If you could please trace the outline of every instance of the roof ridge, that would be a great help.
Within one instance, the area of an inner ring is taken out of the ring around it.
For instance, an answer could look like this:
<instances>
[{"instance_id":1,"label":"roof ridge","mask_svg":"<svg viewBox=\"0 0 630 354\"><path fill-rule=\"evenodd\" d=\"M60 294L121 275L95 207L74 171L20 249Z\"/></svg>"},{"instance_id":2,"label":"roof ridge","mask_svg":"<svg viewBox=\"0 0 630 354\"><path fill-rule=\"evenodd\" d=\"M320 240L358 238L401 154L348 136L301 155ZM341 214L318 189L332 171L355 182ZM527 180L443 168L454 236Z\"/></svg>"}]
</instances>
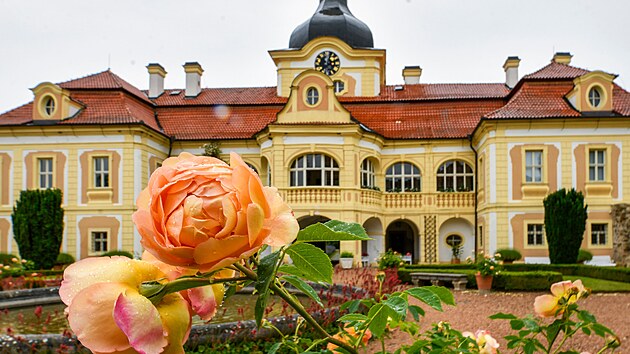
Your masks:
<instances>
[{"instance_id":1,"label":"roof ridge","mask_svg":"<svg viewBox=\"0 0 630 354\"><path fill-rule=\"evenodd\" d=\"M61 82L57 82L56 85L61 85L75 81L77 81L89 78L95 76L100 75L107 72L111 72L111 71L108 67L108 69L98 72L71 79Z\"/></svg>"}]
</instances>

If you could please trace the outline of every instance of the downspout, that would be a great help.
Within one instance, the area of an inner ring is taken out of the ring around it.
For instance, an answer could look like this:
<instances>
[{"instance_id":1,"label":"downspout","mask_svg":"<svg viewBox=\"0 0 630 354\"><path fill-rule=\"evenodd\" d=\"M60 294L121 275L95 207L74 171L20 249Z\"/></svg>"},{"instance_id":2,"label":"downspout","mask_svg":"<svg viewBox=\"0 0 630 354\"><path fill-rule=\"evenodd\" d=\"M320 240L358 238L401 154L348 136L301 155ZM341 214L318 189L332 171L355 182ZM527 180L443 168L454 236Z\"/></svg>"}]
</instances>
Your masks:
<instances>
[{"instance_id":1,"label":"downspout","mask_svg":"<svg viewBox=\"0 0 630 354\"><path fill-rule=\"evenodd\" d=\"M478 152L474 147L472 141L472 135L469 135L468 138L470 145L471 150L474 152L475 161L474 165L475 165L474 169L475 173L474 186L474 248L475 262L478 252L478 212L477 208L478 196Z\"/></svg>"}]
</instances>

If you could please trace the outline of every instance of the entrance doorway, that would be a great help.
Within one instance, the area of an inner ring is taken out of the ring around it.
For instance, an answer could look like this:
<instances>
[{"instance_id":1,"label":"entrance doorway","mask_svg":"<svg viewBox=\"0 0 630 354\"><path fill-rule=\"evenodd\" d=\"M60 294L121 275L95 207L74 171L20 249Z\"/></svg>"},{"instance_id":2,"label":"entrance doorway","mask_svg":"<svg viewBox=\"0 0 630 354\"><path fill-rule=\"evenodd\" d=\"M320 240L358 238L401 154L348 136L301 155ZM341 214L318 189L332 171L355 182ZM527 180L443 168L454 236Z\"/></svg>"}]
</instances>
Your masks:
<instances>
[{"instance_id":1,"label":"entrance doorway","mask_svg":"<svg viewBox=\"0 0 630 354\"><path fill-rule=\"evenodd\" d=\"M386 249L395 251L399 253L403 256L410 256L413 261L418 260L418 254L416 251L416 239L413 227L407 222L403 220L399 220L391 223L386 230Z\"/></svg>"}]
</instances>

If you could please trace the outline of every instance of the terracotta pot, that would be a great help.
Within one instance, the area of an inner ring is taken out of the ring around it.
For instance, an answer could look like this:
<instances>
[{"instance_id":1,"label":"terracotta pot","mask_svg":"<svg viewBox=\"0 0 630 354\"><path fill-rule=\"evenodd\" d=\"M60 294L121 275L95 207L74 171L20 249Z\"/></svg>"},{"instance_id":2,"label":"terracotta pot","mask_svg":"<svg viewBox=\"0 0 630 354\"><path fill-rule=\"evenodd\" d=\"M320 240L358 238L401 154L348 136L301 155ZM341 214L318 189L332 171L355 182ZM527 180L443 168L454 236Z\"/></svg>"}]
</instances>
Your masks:
<instances>
[{"instance_id":1,"label":"terracotta pot","mask_svg":"<svg viewBox=\"0 0 630 354\"><path fill-rule=\"evenodd\" d=\"M461 262L462 261L458 258L452 258L451 260L451 264L460 264Z\"/></svg>"},{"instance_id":2,"label":"terracotta pot","mask_svg":"<svg viewBox=\"0 0 630 354\"><path fill-rule=\"evenodd\" d=\"M492 286L493 277L492 275L484 276L479 273L475 275L478 289L479 290L483 292L488 292L491 290Z\"/></svg>"}]
</instances>

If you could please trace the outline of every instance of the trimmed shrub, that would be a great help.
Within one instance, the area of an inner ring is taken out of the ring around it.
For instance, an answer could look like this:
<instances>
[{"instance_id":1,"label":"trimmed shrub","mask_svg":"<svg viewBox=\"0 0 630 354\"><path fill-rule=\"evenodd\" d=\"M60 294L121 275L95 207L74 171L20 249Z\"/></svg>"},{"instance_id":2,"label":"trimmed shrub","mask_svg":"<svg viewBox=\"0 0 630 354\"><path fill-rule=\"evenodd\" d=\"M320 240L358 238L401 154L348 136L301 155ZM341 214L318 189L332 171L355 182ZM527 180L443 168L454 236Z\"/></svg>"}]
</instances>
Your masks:
<instances>
[{"instance_id":1,"label":"trimmed shrub","mask_svg":"<svg viewBox=\"0 0 630 354\"><path fill-rule=\"evenodd\" d=\"M587 207L584 203L584 197L582 193L572 189L567 192L564 188L548 195L543 201L545 213L544 216L545 230L548 246L550 260L552 264L567 264L576 263L580 246L582 242L587 218Z\"/></svg>"},{"instance_id":2,"label":"trimmed shrub","mask_svg":"<svg viewBox=\"0 0 630 354\"><path fill-rule=\"evenodd\" d=\"M502 261L505 262L512 262L520 260L522 257L521 253L517 250L513 249L500 249L495 252L495 253L500 255L497 259Z\"/></svg>"},{"instance_id":3,"label":"trimmed shrub","mask_svg":"<svg viewBox=\"0 0 630 354\"><path fill-rule=\"evenodd\" d=\"M119 250L112 250L114 251L109 251L102 254L101 256L110 256L108 257L115 256L122 256L127 257L132 259L134 258L133 254L127 251Z\"/></svg>"},{"instance_id":4,"label":"trimmed shrub","mask_svg":"<svg viewBox=\"0 0 630 354\"><path fill-rule=\"evenodd\" d=\"M352 252L344 251L345 252L341 252L340 258L354 258L354 254Z\"/></svg>"},{"instance_id":5,"label":"trimmed shrub","mask_svg":"<svg viewBox=\"0 0 630 354\"><path fill-rule=\"evenodd\" d=\"M580 264L593 259L593 254L590 252L586 250L582 249L580 249L578 254L577 263L581 263Z\"/></svg>"},{"instance_id":6,"label":"trimmed shrub","mask_svg":"<svg viewBox=\"0 0 630 354\"><path fill-rule=\"evenodd\" d=\"M12 219L14 239L18 245L21 258L32 261L35 269L48 269L52 268L57 258L62 241L64 211L61 207L62 199L62 192L58 189L48 189L44 190L25 190L20 192L20 197L13 208Z\"/></svg>"},{"instance_id":7,"label":"trimmed shrub","mask_svg":"<svg viewBox=\"0 0 630 354\"><path fill-rule=\"evenodd\" d=\"M69 265L75 262L75 258L71 255L66 253L59 253L59 254L56 261L55 260L55 265L61 266L68 265Z\"/></svg>"}]
</instances>

